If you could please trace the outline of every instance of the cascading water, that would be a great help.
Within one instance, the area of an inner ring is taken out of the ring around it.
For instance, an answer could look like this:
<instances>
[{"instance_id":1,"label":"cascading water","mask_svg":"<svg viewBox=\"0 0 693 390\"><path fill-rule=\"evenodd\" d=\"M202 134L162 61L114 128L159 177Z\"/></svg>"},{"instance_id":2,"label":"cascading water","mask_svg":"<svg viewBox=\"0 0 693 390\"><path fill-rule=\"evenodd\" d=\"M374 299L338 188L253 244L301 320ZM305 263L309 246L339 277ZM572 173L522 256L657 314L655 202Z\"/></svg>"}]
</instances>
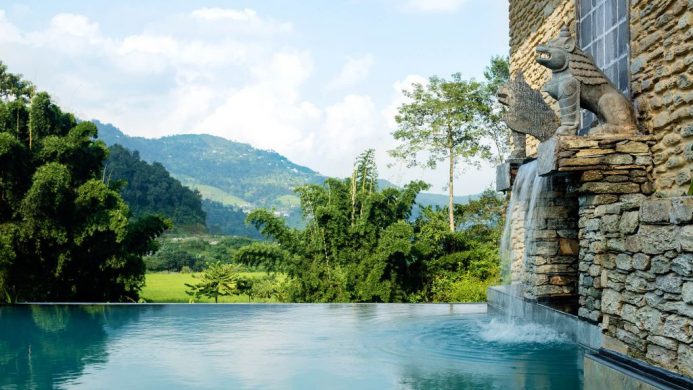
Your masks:
<instances>
[{"instance_id":1,"label":"cascading water","mask_svg":"<svg viewBox=\"0 0 693 390\"><path fill-rule=\"evenodd\" d=\"M501 275L504 284L519 284L523 278L523 263L525 255L526 231L541 220L542 207L537 207L537 200L542 193L550 190L550 180L537 175L537 164L536 160L522 165L519 169L513 185L510 199L506 213L506 219L500 245L501 269Z\"/></svg>"}]
</instances>

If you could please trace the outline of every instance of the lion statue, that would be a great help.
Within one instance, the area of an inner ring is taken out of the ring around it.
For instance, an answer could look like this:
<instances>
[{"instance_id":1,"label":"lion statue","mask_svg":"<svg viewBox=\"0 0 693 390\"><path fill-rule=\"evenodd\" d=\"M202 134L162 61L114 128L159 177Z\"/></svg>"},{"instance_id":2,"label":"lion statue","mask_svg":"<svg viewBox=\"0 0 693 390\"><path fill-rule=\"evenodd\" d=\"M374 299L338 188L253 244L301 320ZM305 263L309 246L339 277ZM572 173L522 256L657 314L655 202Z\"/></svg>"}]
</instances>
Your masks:
<instances>
[{"instance_id":1,"label":"lion statue","mask_svg":"<svg viewBox=\"0 0 693 390\"><path fill-rule=\"evenodd\" d=\"M499 103L505 107L501 118L512 131L513 151L510 158L523 160L526 156L526 134L532 135L541 141L545 141L553 135L559 125L559 121L554 111L544 100L540 92L531 88L524 78L523 73L519 72L516 78L510 80L499 88L496 94Z\"/></svg>"},{"instance_id":2,"label":"lion statue","mask_svg":"<svg viewBox=\"0 0 693 390\"><path fill-rule=\"evenodd\" d=\"M579 49L564 24L557 38L550 41L546 44L537 46L536 50L538 63L552 71L552 77L544 86L542 90L558 101L560 112L560 126L555 133L559 135L575 135L580 125L580 107L595 113L599 121L599 125L589 131L589 135L634 134L636 130L632 105L626 97L617 90L600 69L599 70L590 56Z\"/></svg>"}]
</instances>

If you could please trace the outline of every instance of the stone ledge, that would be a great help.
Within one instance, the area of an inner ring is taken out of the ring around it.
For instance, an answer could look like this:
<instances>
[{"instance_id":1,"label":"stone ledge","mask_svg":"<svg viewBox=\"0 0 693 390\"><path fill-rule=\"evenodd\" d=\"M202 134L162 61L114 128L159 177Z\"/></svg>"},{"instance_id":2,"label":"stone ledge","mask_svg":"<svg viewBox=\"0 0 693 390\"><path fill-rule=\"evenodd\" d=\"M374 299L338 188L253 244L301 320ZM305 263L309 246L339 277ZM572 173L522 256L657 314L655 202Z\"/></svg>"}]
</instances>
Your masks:
<instances>
[{"instance_id":1,"label":"stone ledge","mask_svg":"<svg viewBox=\"0 0 693 390\"><path fill-rule=\"evenodd\" d=\"M538 151L538 174L544 176L567 174L575 172L602 170L630 170L634 169L651 170L652 161L651 154L651 148L656 142L656 136L646 135L626 136L620 135L605 137L583 136L555 136L539 144Z\"/></svg>"},{"instance_id":2,"label":"stone ledge","mask_svg":"<svg viewBox=\"0 0 693 390\"><path fill-rule=\"evenodd\" d=\"M519 168L525 160L523 159L508 159L507 161L501 164L496 167L496 191L508 191L512 189L513 182Z\"/></svg>"}]
</instances>

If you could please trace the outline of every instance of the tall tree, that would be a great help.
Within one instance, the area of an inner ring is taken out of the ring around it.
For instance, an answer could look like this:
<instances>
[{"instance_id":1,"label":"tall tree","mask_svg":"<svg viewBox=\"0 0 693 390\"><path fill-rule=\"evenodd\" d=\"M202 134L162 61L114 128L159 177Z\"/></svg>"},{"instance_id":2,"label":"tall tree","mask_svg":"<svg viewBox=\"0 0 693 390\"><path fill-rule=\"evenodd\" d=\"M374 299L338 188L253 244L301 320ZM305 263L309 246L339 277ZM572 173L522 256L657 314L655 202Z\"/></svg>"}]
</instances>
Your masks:
<instances>
[{"instance_id":1,"label":"tall tree","mask_svg":"<svg viewBox=\"0 0 693 390\"><path fill-rule=\"evenodd\" d=\"M484 134L481 122L488 109L486 92L483 84L473 80L463 80L458 72L448 80L434 76L430 78L428 84L424 85L417 83L413 84L411 89L402 91L409 101L401 105L395 118L398 125L397 130L393 132L394 139L401 143L394 149L390 151L391 156L405 161L409 167L419 165L434 169L440 162L448 160L448 190L449 194L448 217L450 231L455 231L454 206L454 181L456 165L461 162L478 166L478 158L489 158L489 148L481 142ZM422 162L419 158L421 152L428 154Z\"/></svg>"},{"instance_id":2,"label":"tall tree","mask_svg":"<svg viewBox=\"0 0 693 390\"><path fill-rule=\"evenodd\" d=\"M495 163L503 163L510 150L510 130L501 119L501 117L505 108L499 103L496 94L499 88L509 80L509 65L507 57L497 56L493 56L490 61L484 72L485 83L484 84L488 109L484 113L484 123L483 128L486 137L492 141L496 150Z\"/></svg>"},{"instance_id":3,"label":"tall tree","mask_svg":"<svg viewBox=\"0 0 693 390\"><path fill-rule=\"evenodd\" d=\"M357 197L369 194L376 190L378 177L377 166L375 160L375 150L371 148L364 151L357 157L355 162L351 182L351 197L352 205L351 220L352 224L355 222L356 212Z\"/></svg>"}]
</instances>

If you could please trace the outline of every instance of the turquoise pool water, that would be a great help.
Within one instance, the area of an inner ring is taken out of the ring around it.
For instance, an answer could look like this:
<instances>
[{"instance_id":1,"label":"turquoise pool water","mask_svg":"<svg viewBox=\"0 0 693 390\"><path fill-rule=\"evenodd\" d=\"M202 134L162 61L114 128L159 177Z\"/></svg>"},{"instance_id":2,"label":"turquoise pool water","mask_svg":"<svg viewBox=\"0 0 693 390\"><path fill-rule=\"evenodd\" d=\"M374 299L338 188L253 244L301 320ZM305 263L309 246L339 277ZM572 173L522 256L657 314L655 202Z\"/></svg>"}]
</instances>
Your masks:
<instances>
[{"instance_id":1,"label":"turquoise pool water","mask_svg":"<svg viewBox=\"0 0 693 390\"><path fill-rule=\"evenodd\" d=\"M509 323L486 314L485 305L331 304L319 305L199 305L108 305L84 306L36 305L0 307L0 388L170 389L185 388L243 389L247 388L308 389L582 389L582 350L565 337L539 325Z\"/></svg>"}]
</instances>

